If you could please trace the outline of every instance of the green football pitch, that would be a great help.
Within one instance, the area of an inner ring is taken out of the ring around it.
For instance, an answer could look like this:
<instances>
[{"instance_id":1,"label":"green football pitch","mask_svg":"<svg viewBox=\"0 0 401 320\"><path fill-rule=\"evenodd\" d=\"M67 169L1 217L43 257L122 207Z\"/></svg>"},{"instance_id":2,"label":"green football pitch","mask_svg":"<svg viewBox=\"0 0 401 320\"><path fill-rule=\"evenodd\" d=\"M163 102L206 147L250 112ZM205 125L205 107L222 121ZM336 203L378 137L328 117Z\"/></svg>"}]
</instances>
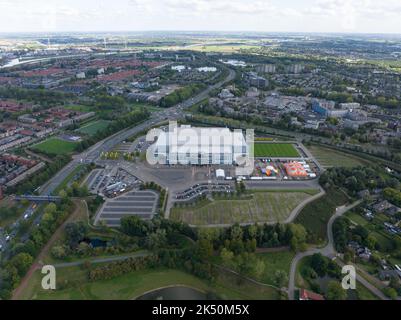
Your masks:
<instances>
[{"instance_id":1,"label":"green football pitch","mask_svg":"<svg viewBox=\"0 0 401 320\"><path fill-rule=\"evenodd\" d=\"M290 157L288 158L295 157L299 157L299 154L293 144L287 143L256 143L254 146L254 156L257 157Z\"/></svg>"}]
</instances>

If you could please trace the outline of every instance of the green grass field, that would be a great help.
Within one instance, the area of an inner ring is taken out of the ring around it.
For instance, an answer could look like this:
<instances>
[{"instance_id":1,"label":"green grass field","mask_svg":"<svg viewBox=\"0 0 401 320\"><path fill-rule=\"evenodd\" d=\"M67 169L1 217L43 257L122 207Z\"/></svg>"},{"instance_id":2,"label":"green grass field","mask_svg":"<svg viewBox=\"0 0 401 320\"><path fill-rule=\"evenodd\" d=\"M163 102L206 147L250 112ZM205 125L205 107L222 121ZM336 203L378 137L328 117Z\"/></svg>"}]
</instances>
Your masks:
<instances>
[{"instance_id":1,"label":"green grass field","mask_svg":"<svg viewBox=\"0 0 401 320\"><path fill-rule=\"evenodd\" d=\"M109 124L109 121L103 120L99 120L97 121L91 122L76 130L77 132L85 134L92 136L96 134L98 132L103 130L107 128Z\"/></svg>"},{"instance_id":2,"label":"green grass field","mask_svg":"<svg viewBox=\"0 0 401 320\"><path fill-rule=\"evenodd\" d=\"M87 277L87 271L79 267L57 268L57 289L52 291L41 289L41 283L42 275L38 269L34 274L21 296L21 299L28 300L101 300L128 300L138 297L144 293L161 287L175 285L184 285L196 288L204 292L211 291L215 292L221 297L225 299L277 299L278 295L277 291L271 288L258 286L252 283L237 283L230 274L218 273L216 280L212 285L196 277L181 271L169 269L156 269L131 272L109 280L103 280L92 282L88 282Z\"/></svg>"},{"instance_id":3,"label":"green grass field","mask_svg":"<svg viewBox=\"0 0 401 320\"><path fill-rule=\"evenodd\" d=\"M334 166L351 167L362 166L367 165L368 161L350 154L345 153L328 148L323 147L321 146L313 145L308 147L308 149L317 160L323 167L336 167Z\"/></svg>"},{"instance_id":4,"label":"green grass field","mask_svg":"<svg viewBox=\"0 0 401 320\"><path fill-rule=\"evenodd\" d=\"M335 212L336 207L346 204L349 200L347 196L340 190L336 189L327 190L326 194L318 199L306 205L295 220L295 222L303 225L309 233L315 237L314 242L318 243L324 241L327 236L327 225L330 218Z\"/></svg>"},{"instance_id":5,"label":"green grass field","mask_svg":"<svg viewBox=\"0 0 401 320\"><path fill-rule=\"evenodd\" d=\"M286 272L289 277L291 263L295 255L294 251L283 251L281 252L263 253L257 254L258 258L262 259L265 264L265 269L263 274L260 280L261 282L269 284L274 285L274 275L276 271L281 270Z\"/></svg>"},{"instance_id":6,"label":"green grass field","mask_svg":"<svg viewBox=\"0 0 401 320\"><path fill-rule=\"evenodd\" d=\"M179 221L183 221L192 225L226 224L241 223L268 222L282 222L286 220L294 208L301 202L311 196L307 193L303 192L283 192L256 192L250 195L248 199L237 199L217 200L212 202L206 201L194 206L184 207L175 207L171 209L170 218Z\"/></svg>"},{"instance_id":7,"label":"green grass field","mask_svg":"<svg viewBox=\"0 0 401 320\"><path fill-rule=\"evenodd\" d=\"M46 154L55 155L60 155L69 154L75 151L77 144L76 142L72 142L53 137L31 147L34 151L38 151Z\"/></svg>"},{"instance_id":8,"label":"green grass field","mask_svg":"<svg viewBox=\"0 0 401 320\"><path fill-rule=\"evenodd\" d=\"M255 143L254 148L254 156L257 157L299 157L299 154L293 144L287 143Z\"/></svg>"}]
</instances>

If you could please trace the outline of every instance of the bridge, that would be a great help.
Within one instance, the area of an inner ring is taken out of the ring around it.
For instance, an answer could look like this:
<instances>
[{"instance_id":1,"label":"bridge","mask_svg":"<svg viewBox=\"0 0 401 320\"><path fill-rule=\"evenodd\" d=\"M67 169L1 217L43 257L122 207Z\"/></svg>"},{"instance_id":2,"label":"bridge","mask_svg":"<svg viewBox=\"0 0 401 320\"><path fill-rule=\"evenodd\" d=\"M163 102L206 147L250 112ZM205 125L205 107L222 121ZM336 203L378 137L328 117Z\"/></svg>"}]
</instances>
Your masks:
<instances>
[{"instance_id":1,"label":"bridge","mask_svg":"<svg viewBox=\"0 0 401 320\"><path fill-rule=\"evenodd\" d=\"M33 202L57 202L61 201L61 197L57 196L43 196L25 195L18 195L14 197L14 200L18 201L27 200Z\"/></svg>"}]
</instances>

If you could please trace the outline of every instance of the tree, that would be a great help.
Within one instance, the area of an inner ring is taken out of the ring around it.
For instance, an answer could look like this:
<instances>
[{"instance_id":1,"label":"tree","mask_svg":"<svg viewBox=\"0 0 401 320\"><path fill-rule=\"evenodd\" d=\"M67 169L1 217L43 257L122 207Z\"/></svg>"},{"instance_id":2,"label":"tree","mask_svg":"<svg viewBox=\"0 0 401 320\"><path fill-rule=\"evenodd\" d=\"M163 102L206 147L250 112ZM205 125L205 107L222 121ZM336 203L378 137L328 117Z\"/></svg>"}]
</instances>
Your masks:
<instances>
[{"instance_id":1,"label":"tree","mask_svg":"<svg viewBox=\"0 0 401 320\"><path fill-rule=\"evenodd\" d=\"M54 246L51 251L52 256L59 259L63 259L67 256L66 249L64 246Z\"/></svg>"},{"instance_id":2,"label":"tree","mask_svg":"<svg viewBox=\"0 0 401 320\"><path fill-rule=\"evenodd\" d=\"M20 277L24 276L27 271L32 264L33 262L33 258L30 254L26 253L19 253L10 260L9 264L14 267L15 267Z\"/></svg>"},{"instance_id":3,"label":"tree","mask_svg":"<svg viewBox=\"0 0 401 320\"><path fill-rule=\"evenodd\" d=\"M397 298L397 292L394 288L388 287L383 289L383 293L391 299L394 300Z\"/></svg>"},{"instance_id":4,"label":"tree","mask_svg":"<svg viewBox=\"0 0 401 320\"><path fill-rule=\"evenodd\" d=\"M312 268L320 277L324 277L327 273L327 269L328 265L327 259L321 254L320 253L316 253L312 255L311 260L311 264L310 264Z\"/></svg>"},{"instance_id":5,"label":"tree","mask_svg":"<svg viewBox=\"0 0 401 320\"><path fill-rule=\"evenodd\" d=\"M228 266L226 267L232 268L233 266L234 253L225 248L223 248L220 253L220 256L222 260L223 265Z\"/></svg>"},{"instance_id":6,"label":"tree","mask_svg":"<svg viewBox=\"0 0 401 320\"><path fill-rule=\"evenodd\" d=\"M288 283L288 277L287 273L283 270L276 270L276 272L274 274L273 281L276 286L280 288L285 287Z\"/></svg>"},{"instance_id":7,"label":"tree","mask_svg":"<svg viewBox=\"0 0 401 320\"><path fill-rule=\"evenodd\" d=\"M306 242L307 233L305 229L302 225L298 224L291 224L289 225L290 237L290 245L292 250L297 251L301 250Z\"/></svg>"},{"instance_id":8,"label":"tree","mask_svg":"<svg viewBox=\"0 0 401 320\"><path fill-rule=\"evenodd\" d=\"M266 268L264 261L260 259L258 259L253 265L254 267L252 272L254 277L258 279L262 276L265 270L265 266Z\"/></svg>"},{"instance_id":9,"label":"tree","mask_svg":"<svg viewBox=\"0 0 401 320\"><path fill-rule=\"evenodd\" d=\"M86 236L88 227L87 226L84 222L71 222L73 223L68 223L65 228L66 233L67 237L67 240L71 248L75 248L84 238Z\"/></svg>"},{"instance_id":10,"label":"tree","mask_svg":"<svg viewBox=\"0 0 401 320\"><path fill-rule=\"evenodd\" d=\"M327 294L327 299L330 300L346 300L347 296L347 294L346 290L343 289L339 282L335 281L330 281L328 285Z\"/></svg>"},{"instance_id":11,"label":"tree","mask_svg":"<svg viewBox=\"0 0 401 320\"><path fill-rule=\"evenodd\" d=\"M129 217L125 217L121 219L121 228L124 233L131 236L135 236L142 237L147 235L147 233L151 230L150 226L146 221L142 221L139 217L135 216L131 216Z\"/></svg>"},{"instance_id":12,"label":"tree","mask_svg":"<svg viewBox=\"0 0 401 320\"><path fill-rule=\"evenodd\" d=\"M154 250L158 249L162 247L167 243L166 230L164 229L158 229L154 232L149 234L146 239L146 245L150 250Z\"/></svg>"},{"instance_id":13,"label":"tree","mask_svg":"<svg viewBox=\"0 0 401 320\"><path fill-rule=\"evenodd\" d=\"M205 238L200 238L197 242L197 251L200 257L204 259L207 259L211 257L213 253L213 245L211 241L209 239Z\"/></svg>"}]
</instances>

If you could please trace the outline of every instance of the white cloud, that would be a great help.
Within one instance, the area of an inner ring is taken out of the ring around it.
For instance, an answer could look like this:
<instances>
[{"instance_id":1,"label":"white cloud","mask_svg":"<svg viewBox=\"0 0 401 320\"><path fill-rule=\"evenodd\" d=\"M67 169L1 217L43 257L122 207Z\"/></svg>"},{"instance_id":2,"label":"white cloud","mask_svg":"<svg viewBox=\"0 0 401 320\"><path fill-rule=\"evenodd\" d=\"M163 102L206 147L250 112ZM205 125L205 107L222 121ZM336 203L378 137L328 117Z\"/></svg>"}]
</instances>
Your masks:
<instances>
[{"instance_id":1,"label":"white cloud","mask_svg":"<svg viewBox=\"0 0 401 320\"><path fill-rule=\"evenodd\" d=\"M0 20L0 31L83 30L147 30L151 29L188 30L218 30L303 31L316 31L401 32L401 0L305 0L301 1L287 0L131 0L37 0L33 1L25 0L0 0L0 12L5 13Z\"/></svg>"}]
</instances>

